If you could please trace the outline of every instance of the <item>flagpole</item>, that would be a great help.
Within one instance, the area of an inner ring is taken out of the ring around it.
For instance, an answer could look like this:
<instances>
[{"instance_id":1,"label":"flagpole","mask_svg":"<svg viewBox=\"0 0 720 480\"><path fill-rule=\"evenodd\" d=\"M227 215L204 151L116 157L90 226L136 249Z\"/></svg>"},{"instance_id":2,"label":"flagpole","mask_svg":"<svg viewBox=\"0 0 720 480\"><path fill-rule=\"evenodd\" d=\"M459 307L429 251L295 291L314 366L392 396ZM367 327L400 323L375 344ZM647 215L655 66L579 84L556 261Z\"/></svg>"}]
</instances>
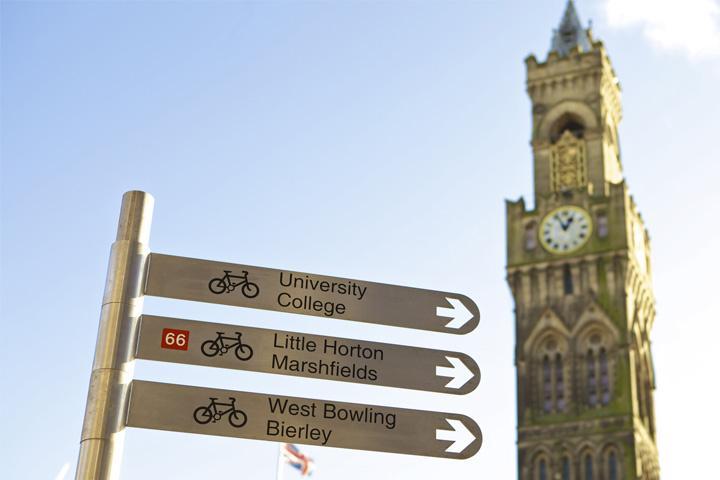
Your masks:
<instances>
[{"instance_id":1,"label":"flagpole","mask_svg":"<svg viewBox=\"0 0 720 480\"><path fill-rule=\"evenodd\" d=\"M276 471L276 480L282 480L283 478L284 463L285 464L282 454L282 444L278 444L278 461Z\"/></svg>"}]
</instances>

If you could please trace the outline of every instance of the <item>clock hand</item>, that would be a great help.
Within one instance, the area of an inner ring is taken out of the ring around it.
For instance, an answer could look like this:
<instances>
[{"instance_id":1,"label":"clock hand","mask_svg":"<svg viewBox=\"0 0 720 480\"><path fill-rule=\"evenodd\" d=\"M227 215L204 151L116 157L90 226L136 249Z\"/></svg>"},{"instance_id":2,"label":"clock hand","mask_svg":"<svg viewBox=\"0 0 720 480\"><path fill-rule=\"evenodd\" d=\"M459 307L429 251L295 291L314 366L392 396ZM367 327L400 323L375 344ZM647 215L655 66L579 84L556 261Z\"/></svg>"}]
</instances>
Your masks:
<instances>
[{"instance_id":1,"label":"clock hand","mask_svg":"<svg viewBox=\"0 0 720 480\"><path fill-rule=\"evenodd\" d=\"M557 219L562 229L564 230L566 229L566 225L562 218L558 217L557 218Z\"/></svg>"},{"instance_id":2,"label":"clock hand","mask_svg":"<svg viewBox=\"0 0 720 480\"><path fill-rule=\"evenodd\" d=\"M562 226L563 231L567 231L574 219L575 218L571 216L567 221L566 223L562 223L561 221L561 228Z\"/></svg>"}]
</instances>

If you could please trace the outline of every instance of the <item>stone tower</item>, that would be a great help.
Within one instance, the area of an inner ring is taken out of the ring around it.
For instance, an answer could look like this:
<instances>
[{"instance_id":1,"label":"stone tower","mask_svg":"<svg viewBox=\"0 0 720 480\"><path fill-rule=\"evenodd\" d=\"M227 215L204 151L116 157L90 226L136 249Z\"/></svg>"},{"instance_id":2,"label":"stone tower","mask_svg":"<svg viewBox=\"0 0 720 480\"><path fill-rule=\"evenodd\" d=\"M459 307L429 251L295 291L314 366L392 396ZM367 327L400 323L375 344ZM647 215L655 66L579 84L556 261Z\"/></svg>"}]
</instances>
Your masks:
<instances>
[{"instance_id":1,"label":"stone tower","mask_svg":"<svg viewBox=\"0 0 720 480\"><path fill-rule=\"evenodd\" d=\"M569 1L544 63L531 56L527 57L527 91L532 103L532 145L534 164L534 201L532 207L522 199L507 202L507 278L515 303L517 394L518 480L630 480L659 478L653 402L654 376L649 336L655 316L647 231L623 176L617 128L622 116L619 83L602 42L593 39L590 29L582 27L573 3Z\"/></svg>"}]
</instances>

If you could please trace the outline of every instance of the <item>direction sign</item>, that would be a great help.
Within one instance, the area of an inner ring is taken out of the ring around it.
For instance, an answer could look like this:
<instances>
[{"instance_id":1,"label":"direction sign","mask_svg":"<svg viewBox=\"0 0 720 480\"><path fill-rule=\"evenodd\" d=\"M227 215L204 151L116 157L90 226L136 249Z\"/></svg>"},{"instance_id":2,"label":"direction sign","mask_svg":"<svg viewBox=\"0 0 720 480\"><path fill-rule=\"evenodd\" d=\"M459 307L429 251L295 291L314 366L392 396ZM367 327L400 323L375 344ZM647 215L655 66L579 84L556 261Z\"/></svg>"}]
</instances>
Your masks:
<instances>
[{"instance_id":1,"label":"direction sign","mask_svg":"<svg viewBox=\"0 0 720 480\"><path fill-rule=\"evenodd\" d=\"M162 430L324 446L458 459L466 459L478 452L482 442L481 430L473 420L464 415L311 399L177 385L135 380L131 386L127 426Z\"/></svg>"},{"instance_id":2,"label":"direction sign","mask_svg":"<svg viewBox=\"0 0 720 480\"><path fill-rule=\"evenodd\" d=\"M140 330L135 357L143 359L315 378L456 394L465 394L474 390L479 383L480 371L473 359L462 353L292 332L195 321L173 318L143 315L140 321Z\"/></svg>"},{"instance_id":3,"label":"direction sign","mask_svg":"<svg viewBox=\"0 0 720 480\"><path fill-rule=\"evenodd\" d=\"M478 325L479 310L473 301L464 295L298 272L196 259L153 253L150 257L145 287L145 295L222 304L348 320L459 334L469 333Z\"/></svg>"}]
</instances>

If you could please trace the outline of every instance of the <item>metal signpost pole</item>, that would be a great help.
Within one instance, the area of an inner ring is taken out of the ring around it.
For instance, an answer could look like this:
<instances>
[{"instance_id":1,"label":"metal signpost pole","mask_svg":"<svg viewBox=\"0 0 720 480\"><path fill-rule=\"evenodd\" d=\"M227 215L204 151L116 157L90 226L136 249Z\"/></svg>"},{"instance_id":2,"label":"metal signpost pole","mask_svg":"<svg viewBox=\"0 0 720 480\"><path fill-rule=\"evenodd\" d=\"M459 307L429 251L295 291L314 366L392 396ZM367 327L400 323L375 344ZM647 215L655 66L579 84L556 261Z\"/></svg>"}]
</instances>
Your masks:
<instances>
[{"instance_id":1,"label":"metal signpost pole","mask_svg":"<svg viewBox=\"0 0 720 480\"><path fill-rule=\"evenodd\" d=\"M126 397L133 373L134 343L138 318L142 311L143 297L143 278L149 251L148 245L154 201L152 195L139 191L125 192L123 198L116 240L112 245L101 312L94 360L87 400L76 475L76 480L116 480L119 476L124 434Z\"/></svg>"}]
</instances>

